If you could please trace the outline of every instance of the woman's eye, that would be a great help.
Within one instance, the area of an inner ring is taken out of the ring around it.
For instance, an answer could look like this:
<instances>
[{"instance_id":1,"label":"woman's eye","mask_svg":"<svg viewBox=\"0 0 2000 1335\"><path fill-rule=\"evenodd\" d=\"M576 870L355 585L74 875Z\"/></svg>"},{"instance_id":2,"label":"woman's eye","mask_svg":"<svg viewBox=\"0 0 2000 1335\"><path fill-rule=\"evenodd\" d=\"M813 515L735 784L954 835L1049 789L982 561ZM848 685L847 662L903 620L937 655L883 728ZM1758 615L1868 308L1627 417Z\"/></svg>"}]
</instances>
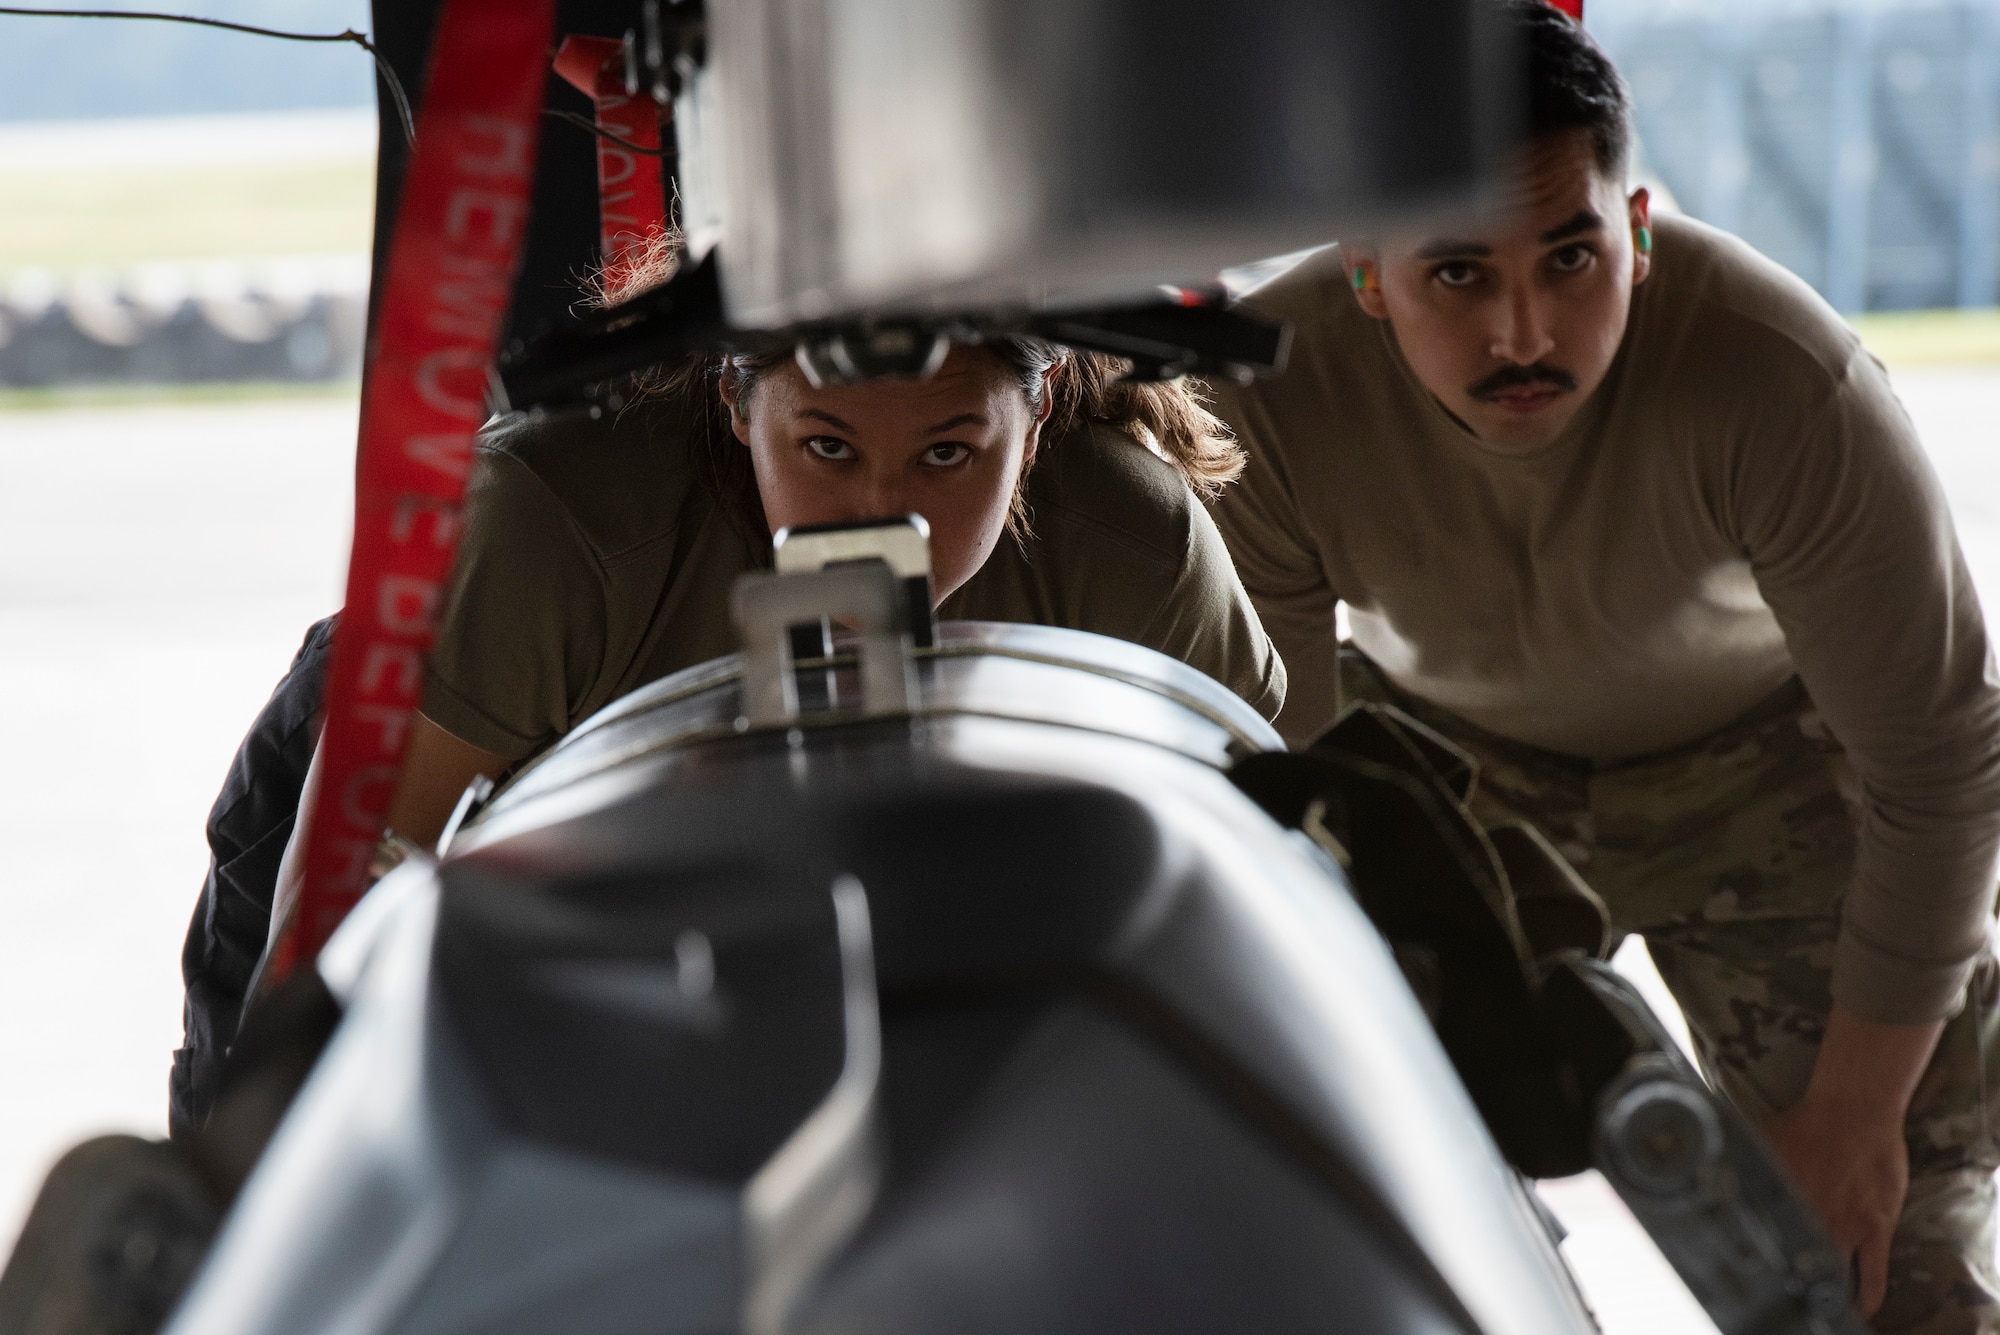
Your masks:
<instances>
[{"instance_id":1,"label":"woman's eye","mask_svg":"<svg viewBox=\"0 0 2000 1335\"><path fill-rule=\"evenodd\" d=\"M1464 288L1472 285L1478 280L1478 271L1476 265L1463 261L1453 261L1438 265L1433 271L1434 279L1448 288Z\"/></svg>"},{"instance_id":2,"label":"woman's eye","mask_svg":"<svg viewBox=\"0 0 2000 1335\"><path fill-rule=\"evenodd\" d=\"M853 447L846 442L837 438L818 436L805 440L805 448L819 459L830 461L845 461L855 458Z\"/></svg>"},{"instance_id":3,"label":"woman's eye","mask_svg":"<svg viewBox=\"0 0 2000 1335\"><path fill-rule=\"evenodd\" d=\"M966 445L958 443L946 443L928 447L921 457L924 464L934 467L953 467L963 462L971 455L971 449Z\"/></svg>"},{"instance_id":4,"label":"woman's eye","mask_svg":"<svg viewBox=\"0 0 2000 1335\"><path fill-rule=\"evenodd\" d=\"M1560 273L1577 273L1588 267L1594 257L1594 251L1588 246L1579 244L1563 247L1553 252L1550 256L1551 267Z\"/></svg>"}]
</instances>

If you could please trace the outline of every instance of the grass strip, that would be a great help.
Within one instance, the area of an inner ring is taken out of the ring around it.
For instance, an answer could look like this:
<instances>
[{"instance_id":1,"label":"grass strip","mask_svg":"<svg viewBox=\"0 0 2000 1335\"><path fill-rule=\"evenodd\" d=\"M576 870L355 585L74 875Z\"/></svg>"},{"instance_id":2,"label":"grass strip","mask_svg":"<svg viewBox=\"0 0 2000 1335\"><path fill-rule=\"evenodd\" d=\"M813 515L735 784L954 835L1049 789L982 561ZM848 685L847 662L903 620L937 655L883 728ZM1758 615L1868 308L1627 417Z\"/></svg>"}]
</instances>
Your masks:
<instances>
[{"instance_id":1,"label":"grass strip","mask_svg":"<svg viewBox=\"0 0 2000 1335\"><path fill-rule=\"evenodd\" d=\"M1891 367L2000 364L2000 308L1871 313L1850 319L1871 352Z\"/></svg>"},{"instance_id":2,"label":"grass strip","mask_svg":"<svg viewBox=\"0 0 2000 1335\"><path fill-rule=\"evenodd\" d=\"M108 408L291 401L358 400L358 380L320 382L288 382L278 381L159 384L131 383L87 383L27 388L0 388L0 413L72 410L80 408Z\"/></svg>"}]
</instances>

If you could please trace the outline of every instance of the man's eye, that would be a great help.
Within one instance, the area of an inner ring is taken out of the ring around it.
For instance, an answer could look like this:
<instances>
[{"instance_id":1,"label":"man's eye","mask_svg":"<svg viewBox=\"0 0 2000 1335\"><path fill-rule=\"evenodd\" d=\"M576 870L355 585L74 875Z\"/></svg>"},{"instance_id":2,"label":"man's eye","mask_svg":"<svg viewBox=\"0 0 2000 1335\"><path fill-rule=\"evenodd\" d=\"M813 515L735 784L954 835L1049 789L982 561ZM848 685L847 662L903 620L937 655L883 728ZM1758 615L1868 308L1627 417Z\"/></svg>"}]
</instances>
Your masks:
<instances>
[{"instance_id":1,"label":"man's eye","mask_svg":"<svg viewBox=\"0 0 2000 1335\"><path fill-rule=\"evenodd\" d=\"M1433 278L1446 287L1455 288L1464 288L1473 285L1479 277L1477 266L1465 261L1452 261L1440 264L1433 271Z\"/></svg>"},{"instance_id":2,"label":"man's eye","mask_svg":"<svg viewBox=\"0 0 2000 1335\"><path fill-rule=\"evenodd\" d=\"M837 438L818 436L809 438L804 442L805 448L818 458L830 461L844 461L853 459L855 455L852 445Z\"/></svg>"},{"instance_id":3,"label":"man's eye","mask_svg":"<svg viewBox=\"0 0 2000 1335\"><path fill-rule=\"evenodd\" d=\"M1594 251L1587 245L1579 244L1561 247L1550 255L1550 266L1560 273L1575 273L1587 268L1594 258Z\"/></svg>"},{"instance_id":4,"label":"man's eye","mask_svg":"<svg viewBox=\"0 0 2000 1335\"><path fill-rule=\"evenodd\" d=\"M926 449L921 457L923 463L929 466L942 468L955 466L965 461L972 454L969 446L959 443L946 443L931 446Z\"/></svg>"}]
</instances>

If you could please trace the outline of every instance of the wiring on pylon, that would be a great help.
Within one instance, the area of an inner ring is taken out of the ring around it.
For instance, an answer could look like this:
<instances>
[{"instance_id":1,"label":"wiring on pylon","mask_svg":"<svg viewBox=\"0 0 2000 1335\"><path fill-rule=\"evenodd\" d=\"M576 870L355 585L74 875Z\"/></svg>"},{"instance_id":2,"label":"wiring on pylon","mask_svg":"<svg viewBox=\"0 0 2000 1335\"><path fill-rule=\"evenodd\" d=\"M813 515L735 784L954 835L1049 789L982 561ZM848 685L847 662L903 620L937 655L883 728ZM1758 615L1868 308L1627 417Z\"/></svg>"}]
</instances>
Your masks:
<instances>
[{"instance_id":1,"label":"wiring on pylon","mask_svg":"<svg viewBox=\"0 0 2000 1335\"><path fill-rule=\"evenodd\" d=\"M588 118L574 112L559 109L545 108L543 114L577 126L632 153L664 159L675 155L673 150L662 148L647 148L624 138L613 132L598 125Z\"/></svg>"},{"instance_id":2,"label":"wiring on pylon","mask_svg":"<svg viewBox=\"0 0 2000 1335\"><path fill-rule=\"evenodd\" d=\"M215 28L284 40L318 43L353 43L370 55L391 95L407 145L415 146L415 129L413 113L405 90L399 77L368 36L353 29L331 34L298 33L203 17L159 12L135 11L48 9L0 6L0 15L58 18L113 19L171 22Z\"/></svg>"}]
</instances>

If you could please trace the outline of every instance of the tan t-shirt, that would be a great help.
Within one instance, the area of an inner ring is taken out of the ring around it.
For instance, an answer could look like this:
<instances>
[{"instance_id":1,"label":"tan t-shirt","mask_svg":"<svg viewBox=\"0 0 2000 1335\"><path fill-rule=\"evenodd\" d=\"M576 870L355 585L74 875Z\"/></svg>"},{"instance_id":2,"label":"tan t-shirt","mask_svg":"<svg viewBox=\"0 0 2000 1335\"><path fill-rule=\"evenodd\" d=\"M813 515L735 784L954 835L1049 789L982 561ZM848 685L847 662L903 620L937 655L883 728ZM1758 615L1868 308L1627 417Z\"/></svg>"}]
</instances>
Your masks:
<instances>
[{"instance_id":1,"label":"tan t-shirt","mask_svg":"<svg viewBox=\"0 0 2000 1335\"><path fill-rule=\"evenodd\" d=\"M1290 671L1281 732L1310 737L1336 710L1334 604L1348 603L1353 639L1401 688L1506 737L1577 756L1623 758L1689 744L1740 716L1797 673L1860 773L1868 802L1834 977L1835 996L1874 1018L1930 1019L1947 1011L1985 937L2000 827L2000 706L1984 622L1938 486L1885 374L1852 332L1805 284L1734 239L1687 219L1660 218L1652 277L1635 291L1628 331L1609 375L1558 441L1526 457L1486 449L1415 379L1388 326L1361 312L1331 251L1314 257L1249 296L1249 307L1297 325L1289 370L1246 389L1218 386L1218 405L1252 455L1244 478L1214 509L1242 577Z\"/></svg>"},{"instance_id":2,"label":"tan t-shirt","mask_svg":"<svg viewBox=\"0 0 2000 1335\"><path fill-rule=\"evenodd\" d=\"M697 474L701 445L681 406L665 401L593 421L585 412L517 416L493 425L481 438L467 500L467 526L430 663L423 713L451 734L513 762L542 749L601 707L647 682L738 649L728 596L738 574L770 566L768 534L741 499L726 504ZM1131 439L1100 425L1046 445L1028 481L1033 534L1024 545L1004 537L983 568L939 608L942 618L1029 622L1086 630L1131 641L1180 659L1222 682L1270 718L1282 703L1286 678L1208 515L1171 467Z\"/></svg>"}]
</instances>

